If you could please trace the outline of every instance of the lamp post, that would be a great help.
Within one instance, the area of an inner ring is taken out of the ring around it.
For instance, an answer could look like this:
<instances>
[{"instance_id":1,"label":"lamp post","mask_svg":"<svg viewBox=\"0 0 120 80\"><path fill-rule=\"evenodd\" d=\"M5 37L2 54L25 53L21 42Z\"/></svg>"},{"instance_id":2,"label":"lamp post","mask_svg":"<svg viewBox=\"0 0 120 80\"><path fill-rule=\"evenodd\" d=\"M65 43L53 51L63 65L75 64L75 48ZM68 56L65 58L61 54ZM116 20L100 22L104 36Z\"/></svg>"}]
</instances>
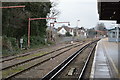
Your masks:
<instances>
[{"instance_id":1,"label":"lamp post","mask_svg":"<svg viewBox=\"0 0 120 80\"><path fill-rule=\"evenodd\" d=\"M78 24L80 20L77 20L77 26L78 28Z\"/></svg>"},{"instance_id":2,"label":"lamp post","mask_svg":"<svg viewBox=\"0 0 120 80\"><path fill-rule=\"evenodd\" d=\"M119 31L120 33L119 28L119 23L117 26L117 42L119 42Z\"/></svg>"},{"instance_id":3,"label":"lamp post","mask_svg":"<svg viewBox=\"0 0 120 80\"><path fill-rule=\"evenodd\" d=\"M55 19L56 21L56 18L28 18L28 49L30 46L30 21L36 20L47 19Z\"/></svg>"}]
</instances>

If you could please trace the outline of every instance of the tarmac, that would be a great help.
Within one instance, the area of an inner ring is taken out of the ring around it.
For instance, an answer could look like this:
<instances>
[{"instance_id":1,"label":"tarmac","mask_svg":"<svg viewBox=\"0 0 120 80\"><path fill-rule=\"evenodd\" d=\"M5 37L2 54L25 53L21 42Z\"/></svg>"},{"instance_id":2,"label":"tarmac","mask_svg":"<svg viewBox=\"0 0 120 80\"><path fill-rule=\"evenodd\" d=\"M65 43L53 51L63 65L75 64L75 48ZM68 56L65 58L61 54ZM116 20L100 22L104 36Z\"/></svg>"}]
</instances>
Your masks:
<instances>
[{"instance_id":1,"label":"tarmac","mask_svg":"<svg viewBox=\"0 0 120 80\"><path fill-rule=\"evenodd\" d=\"M114 42L110 42L109 43L108 38L104 38L100 40L97 44L96 48L93 62L91 72L90 78L95 80L102 79L106 79L104 80L109 79L113 79L111 80L115 79L115 80L119 78L120 78L119 72L118 67L119 69L118 65L119 67L118 62L119 58L118 56L119 52L118 45L120 43Z\"/></svg>"}]
</instances>

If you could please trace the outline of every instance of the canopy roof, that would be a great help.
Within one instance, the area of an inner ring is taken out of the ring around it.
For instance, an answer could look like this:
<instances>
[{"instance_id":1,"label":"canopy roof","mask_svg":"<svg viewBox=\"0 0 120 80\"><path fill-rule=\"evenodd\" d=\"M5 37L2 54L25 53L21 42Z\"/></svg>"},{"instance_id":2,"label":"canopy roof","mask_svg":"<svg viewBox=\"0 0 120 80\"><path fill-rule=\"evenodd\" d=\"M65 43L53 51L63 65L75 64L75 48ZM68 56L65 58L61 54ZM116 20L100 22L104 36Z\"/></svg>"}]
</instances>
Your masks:
<instances>
[{"instance_id":1,"label":"canopy roof","mask_svg":"<svg viewBox=\"0 0 120 80\"><path fill-rule=\"evenodd\" d=\"M102 20L117 20L117 23L120 24L120 0L115 0L114 2L114 0L110 2L107 2L111 0L98 0L98 7L99 19Z\"/></svg>"}]
</instances>

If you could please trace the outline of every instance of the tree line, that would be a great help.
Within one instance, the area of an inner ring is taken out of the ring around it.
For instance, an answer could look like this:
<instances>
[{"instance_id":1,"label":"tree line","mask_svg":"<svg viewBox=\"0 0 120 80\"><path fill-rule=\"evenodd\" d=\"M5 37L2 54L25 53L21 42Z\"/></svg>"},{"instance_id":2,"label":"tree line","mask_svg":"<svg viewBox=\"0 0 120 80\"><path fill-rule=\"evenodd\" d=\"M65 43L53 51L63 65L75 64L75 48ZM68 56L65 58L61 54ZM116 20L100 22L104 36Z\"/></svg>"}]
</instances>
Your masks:
<instances>
[{"instance_id":1,"label":"tree line","mask_svg":"<svg viewBox=\"0 0 120 80\"><path fill-rule=\"evenodd\" d=\"M104 23L97 23L97 24L94 28L88 29L87 33L88 31L87 35L88 34L89 37L94 37L100 35L98 36L102 36L106 35L107 37L107 29Z\"/></svg>"},{"instance_id":2,"label":"tree line","mask_svg":"<svg viewBox=\"0 0 120 80\"><path fill-rule=\"evenodd\" d=\"M27 40L28 26L28 18L42 18L49 17L51 16L51 12L52 12L52 16L56 15L56 14L55 10L51 11L51 10L53 3L51 2L4 2L3 1L2 6L18 6L23 5L26 7L22 8L10 8L2 9L2 27L3 43L3 49L9 49L11 50L10 46L11 47L13 48L13 45L19 47L19 42L20 38L24 38L25 45L27 44ZM46 35L47 21L45 20L34 20L36 21L31 21L31 44L36 45L44 43L44 39Z\"/></svg>"}]
</instances>

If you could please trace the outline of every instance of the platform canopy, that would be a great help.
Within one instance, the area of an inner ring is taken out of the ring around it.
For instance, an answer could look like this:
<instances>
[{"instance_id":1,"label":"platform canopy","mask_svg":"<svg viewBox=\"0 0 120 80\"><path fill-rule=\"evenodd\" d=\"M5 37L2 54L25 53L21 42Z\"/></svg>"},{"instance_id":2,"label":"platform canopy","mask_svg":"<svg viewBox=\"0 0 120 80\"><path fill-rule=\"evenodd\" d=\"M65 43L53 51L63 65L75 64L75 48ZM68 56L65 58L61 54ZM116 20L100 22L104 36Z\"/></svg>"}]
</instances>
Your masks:
<instances>
[{"instance_id":1,"label":"platform canopy","mask_svg":"<svg viewBox=\"0 0 120 80\"><path fill-rule=\"evenodd\" d=\"M99 19L102 20L116 20L119 25L120 23L120 0L98 0L98 7Z\"/></svg>"}]
</instances>

